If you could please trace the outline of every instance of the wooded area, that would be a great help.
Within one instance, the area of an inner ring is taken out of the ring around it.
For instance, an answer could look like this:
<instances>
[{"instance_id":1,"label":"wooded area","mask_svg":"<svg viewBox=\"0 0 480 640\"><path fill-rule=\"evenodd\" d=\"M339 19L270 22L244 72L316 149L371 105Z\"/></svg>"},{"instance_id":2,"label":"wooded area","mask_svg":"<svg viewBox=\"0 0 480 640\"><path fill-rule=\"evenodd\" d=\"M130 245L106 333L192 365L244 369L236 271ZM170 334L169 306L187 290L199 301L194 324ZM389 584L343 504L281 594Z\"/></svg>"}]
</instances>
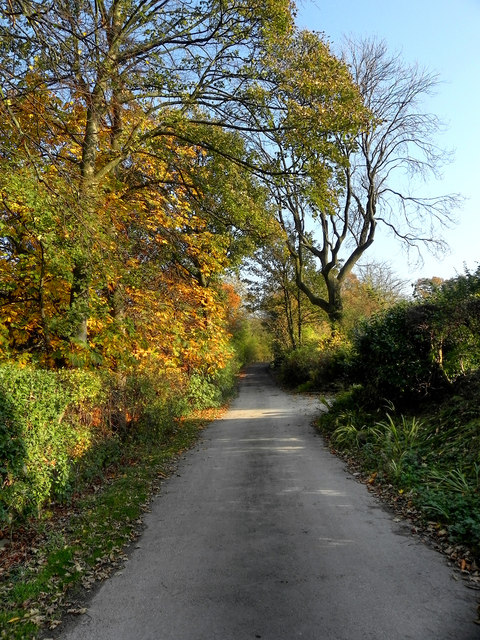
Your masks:
<instances>
[{"instance_id":1,"label":"wooded area","mask_svg":"<svg viewBox=\"0 0 480 640\"><path fill-rule=\"evenodd\" d=\"M139 423L149 392L161 404L181 395L193 405L218 404L232 380L235 353L244 359L260 346L248 326L254 323L269 332L262 349L282 361L285 344L299 356L301 346L323 345L324 355L352 331L358 320L391 305L401 297L401 285L393 276L385 287L388 265L358 266L382 223L411 247L443 243L433 224L450 221L459 198L453 194L425 199L420 192L405 191L397 175L409 172L411 190L415 175L436 174L445 158L434 137L441 124L435 116L421 111L421 98L439 83L437 77L390 54L382 42L350 42L343 58L335 57L321 35L296 29L292 2L221 1L103 1L67 0L48 5L40 2L8 0L2 7L0 73L2 84L1 107L1 337L3 362L30 368L33 376L45 371L89 372L94 388L101 373L115 408L99 420L120 434ZM247 295L238 281L238 270L252 274ZM250 318L244 309L249 294L255 299Z\"/></svg>"},{"instance_id":2,"label":"wooded area","mask_svg":"<svg viewBox=\"0 0 480 640\"><path fill-rule=\"evenodd\" d=\"M448 155L436 145L441 122L422 108L422 100L439 83L439 77L417 66L408 66L379 41L349 42L342 57L335 56L322 35L296 29L294 4L288 0L65 0L49 3L26 0L4 0L0 17L0 466L1 479L0 526L9 532L58 501L65 503L122 458L132 443L166 443L176 432L180 419L193 411L220 406L233 390L238 369L249 360L272 359L283 382L300 390L321 390L359 385L372 416L386 398L402 411L409 402L419 408L423 400L456 395L458 382L476 374L480 362L479 327L479 273L468 273L450 282L419 281L413 302L390 265L369 263L368 252L382 226L412 250L443 248L442 227L453 219L461 198L457 194L423 195L422 178L437 175ZM382 468L388 481L414 477L429 433L414 452L401 449ZM352 412L348 431L335 431L340 423L329 424L335 443L346 442L349 448L377 447L380 433L359 426ZM478 426L470 423L475 436L474 456L462 461L453 454L442 465L458 465L473 504L478 493ZM479 534L477 520L460 539ZM444 519L455 517L442 505Z\"/></svg>"},{"instance_id":3,"label":"wooded area","mask_svg":"<svg viewBox=\"0 0 480 640\"><path fill-rule=\"evenodd\" d=\"M404 67L380 45L352 44L351 65L335 57L317 34L295 30L290 2L122 2L114 2L5 3L2 23L2 258L3 339L5 348L21 360L51 367L102 365L117 370L141 363L189 371L199 365L198 353L206 359L201 368L221 366L231 301L221 277L260 244L274 237L286 240L299 288L335 322L342 317L341 287L357 262L373 241L377 224L384 222L410 243L439 241L433 233L427 233L429 216L444 221L451 215L454 196L425 200L396 192L388 180L396 170L436 171L441 158L431 138L439 124L433 116L413 114L420 97L435 85L436 77ZM393 194L423 212L420 222L405 215L410 231L404 231L381 201ZM308 252L325 285L326 293L308 284L303 275ZM393 81L395 89L386 94L384 87Z\"/></svg>"}]
</instances>

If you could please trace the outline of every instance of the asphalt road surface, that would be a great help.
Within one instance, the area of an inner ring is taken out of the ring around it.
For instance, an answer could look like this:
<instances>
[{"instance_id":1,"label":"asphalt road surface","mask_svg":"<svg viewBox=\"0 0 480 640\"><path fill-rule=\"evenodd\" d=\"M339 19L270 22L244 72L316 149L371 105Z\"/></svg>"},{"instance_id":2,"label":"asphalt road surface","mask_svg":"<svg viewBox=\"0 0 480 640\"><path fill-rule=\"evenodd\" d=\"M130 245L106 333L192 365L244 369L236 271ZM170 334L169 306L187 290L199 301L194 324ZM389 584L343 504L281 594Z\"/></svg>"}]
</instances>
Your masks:
<instances>
[{"instance_id":1,"label":"asphalt road surface","mask_svg":"<svg viewBox=\"0 0 480 640\"><path fill-rule=\"evenodd\" d=\"M291 640L298 638L309 640L479 640L480 628L475 623L476 594L454 578L443 557L410 536L407 524L398 522L346 471L343 463L330 454L310 423L321 408L318 399L285 394L272 383L265 366L256 365L248 369L239 393L228 414L207 428L198 446L184 457L175 476L165 482L146 519L146 529L124 569L107 581L92 598L87 614L61 636L65 640Z\"/></svg>"}]
</instances>

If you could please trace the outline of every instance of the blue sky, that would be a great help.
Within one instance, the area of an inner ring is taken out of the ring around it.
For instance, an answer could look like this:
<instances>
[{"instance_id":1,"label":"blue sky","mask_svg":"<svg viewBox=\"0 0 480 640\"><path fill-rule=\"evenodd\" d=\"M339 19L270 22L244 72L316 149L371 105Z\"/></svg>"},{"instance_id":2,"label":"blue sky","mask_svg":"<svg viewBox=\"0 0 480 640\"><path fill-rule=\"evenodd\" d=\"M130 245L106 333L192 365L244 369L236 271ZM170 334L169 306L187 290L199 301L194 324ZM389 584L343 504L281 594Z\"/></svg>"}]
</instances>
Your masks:
<instances>
[{"instance_id":1,"label":"blue sky","mask_svg":"<svg viewBox=\"0 0 480 640\"><path fill-rule=\"evenodd\" d=\"M385 41L392 53L400 51L406 63L415 63L439 74L441 82L436 95L425 102L425 111L435 113L447 124L447 131L437 138L441 146L454 150L454 161L443 169L442 181L430 180L425 189L432 194L460 193L467 199L457 215L457 224L445 233L451 252L440 259L423 252L424 266L408 264L406 255L394 241L385 236L378 237L369 257L381 261L388 260L394 272L403 278L413 281L420 277L436 276L449 278L463 272L464 262L469 269L475 269L480 261L480 180L478 155L480 148L480 0L405 0L401 3L383 0L297 0L297 23L299 27L322 32L331 43L333 51L339 51L344 36L368 37L374 36Z\"/></svg>"}]
</instances>

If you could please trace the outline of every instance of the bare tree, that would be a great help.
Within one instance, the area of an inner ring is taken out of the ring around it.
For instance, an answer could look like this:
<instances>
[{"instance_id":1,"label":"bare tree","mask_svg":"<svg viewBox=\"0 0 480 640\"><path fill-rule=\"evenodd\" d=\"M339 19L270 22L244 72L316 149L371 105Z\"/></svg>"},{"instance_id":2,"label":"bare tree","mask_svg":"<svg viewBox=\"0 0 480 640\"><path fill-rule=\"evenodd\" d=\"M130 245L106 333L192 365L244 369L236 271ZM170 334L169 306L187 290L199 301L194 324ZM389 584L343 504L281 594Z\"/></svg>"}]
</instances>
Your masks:
<instances>
[{"instance_id":1,"label":"bare tree","mask_svg":"<svg viewBox=\"0 0 480 640\"><path fill-rule=\"evenodd\" d=\"M284 163L290 162L293 154L295 163L306 173L301 181L284 181L278 186L276 195L280 220L286 225L294 224L295 241L289 243L289 249L297 264L297 284L313 303L324 309L334 324L342 318L342 286L346 278L374 241L379 225L383 225L410 248L441 250L446 245L438 233L439 228L451 222L461 199L456 193L425 198L419 193L416 178L438 177L441 168L450 155L437 146L436 137L443 126L436 116L422 111L422 102L439 84L438 76L418 67L405 64L398 55L391 55L383 42L365 41L359 43L349 42L345 58L355 82L371 115L370 121L358 135L336 136L340 157L335 166L327 165L322 157L304 159L296 148L284 150L281 158ZM320 295L309 287L301 276L305 253L312 254L319 262L327 290L327 296ZM312 225L316 228L314 234L310 234Z\"/></svg>"},{"instance_id":2,"label":"bare tree","mask_svg":"<svg viewBox=\"0 0 480 640\"><path fill-rule=\"evenodd\" d=\"M357 264L356 270L359 280L378 301L380 307L387 307L407 298L408 284L406 280L401 278L394 272L390 263L385 261L378 262L374 261L367 262L369 263Z\"/></svg>"}]
</instances>

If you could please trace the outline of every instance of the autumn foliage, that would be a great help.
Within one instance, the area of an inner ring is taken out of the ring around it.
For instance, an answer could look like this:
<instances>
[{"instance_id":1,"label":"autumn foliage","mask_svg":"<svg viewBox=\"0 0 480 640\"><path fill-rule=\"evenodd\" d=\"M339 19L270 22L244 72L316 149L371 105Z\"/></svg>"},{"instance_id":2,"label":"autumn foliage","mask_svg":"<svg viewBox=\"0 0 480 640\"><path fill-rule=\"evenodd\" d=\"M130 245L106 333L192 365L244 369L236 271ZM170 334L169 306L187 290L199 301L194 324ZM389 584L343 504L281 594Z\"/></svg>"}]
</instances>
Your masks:
<instances>
[{"instance_id":1,"label":"autumn foliage","mask_svg":"<svg viewBox=\"0 0 480 640\"><path fill-rule=\"evenodd\" d=\"M164 139L162 148L140 154L135 163L107 178L98 187L94 205L75 202L70 176L62 166L40 157L33 159L19 143L14 154L1 160L0 195L2 207L0 264L2 288L1 338L4 356L51 367L79 365L106 366L116 370L133 367L190 371L201 365L208 372L224 364L228 331L221 273L230 263L232 240L227 229L217 229L204 203L211 195L202 191L199 176L208 182L210 169L205 152L190 146L180 146L171 139ZM78 254L88 258L88 343L79 345L75 339L74 271ZM49 122L37 113L26 113L25 104L14 107L19 131L9 130L9 135L37 136L37 147L52 145ZM57 114L62 106L65 118L83 119L78 106L60 105L50 96ZM63 155L65 147L59 134L55 139ZM72 145L64 157L81 152ZM35 131L27 131L34 119Z\"/></svg>"},{"instance_id":2,"label":"autumn foliage","mask_svg":"<svg viewBox=\"0 0 480 640\"><path fill-rule=\"evenodd\" d=\"M2 392L9 407L11 395L8 379L15 369L45 373L48 389L53 376L77 371L101 378L108 400L88 409L105 428L105 442L132 438L148 425L152 437L167 408L173 418L191 409L220 404L233 381L237 353L247 358L270 350L239 321L240 299L226 277L263 242L278 233L279 200L276 187L313 170L317 200L331 204L337 193L331 184L339 158L337 144L364 126L368 116L346 66L334 57L318 35L294 29L294 3L289 0L187 1L142 2L137 0L54 2L8 0L0 6L0 365L11 366ZM30 474L33 463L17 464L8 428L3 439L8 458L1 471L4 489L25 481L33 489L43 474ZM62 412L52 413L58 432L68 431L67 422L84 409L74 400ZM72 449L61 476L68 479L76 464L76 454L85 459L89 447L80 443ZM16 438L27 447L27 431L44 428L12 417L7 418L18 427ZM35 510L54 493L42 488ZM310 159L297 163L293 155L301 150ZM54 392L47 401L58 405Z\"/></svg>"},{"instance_id":3,"label":"autumn foliage","mask_svg":"<svg viewBox=\"0 0 480 640\"><path fill-rule=\"evenodd\" d=\"M93 200L80 201L75 186L80 179L75 167L82 149L69 138L87 117L80 103L63 103L44 90L42 105L29 99L11 106L2 126L2 140L11 147L0 159L0 333L1 355L0 378L2 478L0 521L9 522L37 512L51 499L62 499L74 490L76 477L98 473L118 455L121 440L136 434L160 439L166 424L194 408L220 404L231 387L235 370L231 333L241 301L231 285L226 285L222 274L254 246L244 230L245 225L255 226L262 204L261 191L248 176L241 176L235 167L194 145L180 143L170 135L153 142L97 185ZM100 137L99 162L105 162L111 140L107 126ZM79 315L87 315L87 341L79 341L76 331ZM78 288L78 265L85 265L87 292ZM75 393L71 384L84 370L86 376ZM60 122L72 125L69 137L62 132ZM229 170L234 174L235 191L227 178Z\"/></svg>"}]
</instances>

